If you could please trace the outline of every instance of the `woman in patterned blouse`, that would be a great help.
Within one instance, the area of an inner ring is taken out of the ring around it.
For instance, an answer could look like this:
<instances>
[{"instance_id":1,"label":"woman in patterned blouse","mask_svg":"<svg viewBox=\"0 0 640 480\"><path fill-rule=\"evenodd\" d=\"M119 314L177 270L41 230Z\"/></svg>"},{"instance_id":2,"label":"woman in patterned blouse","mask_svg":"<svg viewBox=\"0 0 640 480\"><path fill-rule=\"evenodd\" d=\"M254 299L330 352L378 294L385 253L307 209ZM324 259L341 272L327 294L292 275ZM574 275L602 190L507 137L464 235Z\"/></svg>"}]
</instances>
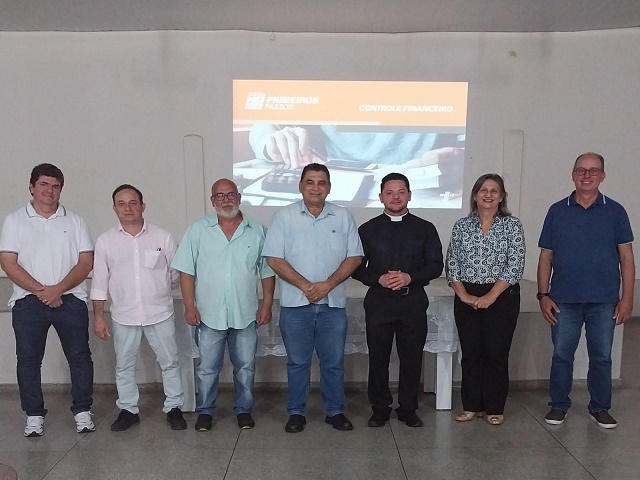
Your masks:
<instances>
[{"instance_id":1,"label":"woman in patterned blouse","mask_svg":"<svg viewBox=\"0 0 640 480\"><path fill-rule=\"evenodd\" d=\"M471 211L469 215L458 220L453 228L445 265L447 278L455 293L454 313L462 350L462 400L464 412L456 416L456 420L462 422L487 414L487 421L492 425L501 425L504 419L503 413L509 386L508 365L509 353L520 307L520 283L524 268L525 246L523 228L519 219L511 215L507 207L507 195L502 178L496 174L484 174L474 183L470 198Z\"/></svg>"}]
</instances>

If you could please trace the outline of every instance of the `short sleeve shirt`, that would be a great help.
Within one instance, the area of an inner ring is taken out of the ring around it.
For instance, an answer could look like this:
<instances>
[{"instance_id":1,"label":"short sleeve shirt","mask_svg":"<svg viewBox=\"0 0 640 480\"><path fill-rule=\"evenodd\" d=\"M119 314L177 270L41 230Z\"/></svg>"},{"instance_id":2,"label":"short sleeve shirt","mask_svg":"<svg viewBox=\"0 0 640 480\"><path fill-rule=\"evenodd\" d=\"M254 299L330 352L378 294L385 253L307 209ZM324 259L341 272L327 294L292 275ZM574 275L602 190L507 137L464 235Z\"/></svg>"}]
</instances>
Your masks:
<instances>
[{"instance_id":1,"label":"short sleeve shirt","mask_svg":"<svg viewBox=\"0 0 640 480\"><path fill-rule=\"evenodd\" d=\"M245 328L255 321L258 308L258 280L276 275L261 255L267 230L265 226L244 216L241 223L229 241L218 223L217 215L213 214L196 221L187 230L176 252L171 265L174 269L195 277L195 299L202 323L215 330L240 329Z\"/></svg>"},{"instance_id":2,"label":"short sleeve shirt","mask_svg":"<svg viewBox=\"0 0 640 480\"><path fill-rule=\"evenodd\" d=\"M619 302L620 280L620 265L618 246L632 242L634 238L628 216L624 208L618 203L600 193L595 203L586 209L577 203L574 191L570 196L552 205L547 213L539 241L539 248L553 251L550 297L557 303L615 303Z\"/></svg>"},{"instance_id":3,"label":"short sleeve shirt","mask_svg":"<svg viewBox=\"0 0 640 480\"><path fill-rule=\"evenodd\" d=\"M26 206L8 215L5 219L0 237L0 252L16 253L18 264L37 281L44 285L57 285L77 265L80 253L93 252L93 245L87 225L82 218L60 205L55 213L48 218L41 217L29 202ZM87 290L85 281L64 293L74 295L83 301L87 301ZM30 292L14 284L12 295L8 305L12 308L16 301L27 296Z\"/></svg>"},{"instance_id":4,"label":"short sleeve shirt","mask_svg":"<svg viewBox=\"0 0 640 480\"><path fill-rule=\"evenodd\" d=\"M265 243L262 255L266 257L274 257L286 260L298 273L311 282L325 281L335 272L347 257L363 257L363 249L354 219L348 210L342 207L326 202L322 211L316 218L309 212L303 201L298 201L281 209L275 213ZM294 307L306 305L310 303L301 290L287 282L279 278L280 294L280 304L284 307ZM346 286L343 282L331 291L320 303L326 303L331 307L346 308Z\"/></svg>"}]
</instances>

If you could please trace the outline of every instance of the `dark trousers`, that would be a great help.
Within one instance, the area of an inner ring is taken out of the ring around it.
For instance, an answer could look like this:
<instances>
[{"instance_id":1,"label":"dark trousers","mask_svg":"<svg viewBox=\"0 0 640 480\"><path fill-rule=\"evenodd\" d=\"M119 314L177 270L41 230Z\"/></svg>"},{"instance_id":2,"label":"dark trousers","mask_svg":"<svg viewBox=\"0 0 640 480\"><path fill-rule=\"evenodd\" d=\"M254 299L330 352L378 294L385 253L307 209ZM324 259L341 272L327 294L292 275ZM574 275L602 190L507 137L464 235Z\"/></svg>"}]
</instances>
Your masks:
<instances>
[{"instance_id":1,"label":"dark trousers","mask_svg":"<svg viewBox=\"0 0 640 480\"><path fill-rule=\"evenodd\" d=\"M396 340L396 348L400 361L398 395L399 413L415 412L418 407L418 397L421 374L423 351L427 333L427 316L428 298L423 288L419 287L403 297L386 289L370 288L365 298L364 305L366 316L366 333L369 355L368 396L373 412L389 416L393 399L389 386L389 364L394 335Z\"/></svg>"},{"instance_id":2,"label":"dark trousers","mask_svg":"<svg viewBox=\"0 0 640 480\"><path fill-rule=\"evenodd\" d=\"M68 362L70 370L72 390L72 404L71 411L75 414L90 410L92 403L93 379L93 364L89 347L88 318L87 304L73 295L69 294L62 297L63 303L59 308L50 308L38 300L36 296L30 295L17 301L12 310L12 322L16 338L17 376L22 408L28 416L42 416L46 414L41 384L41 366L44 355L48 330L52 325L59 337L63 351Z\"/></svg>"},{"instance_id":3,"label":"dark trousers","mask_svg":"<svg viewBox=\"0 0 640 480\"><path fill-rule=\"evenodd\" d=\"M454 311L462 352L462 383L461 396L464 410L477 412L484 411L489 415L499 415L503 413L509 386L508 362L510 349L520 307L520 285L514 285L503 292L489 308L476 310L465 304L456 296L454 302ZM486 285L463 283L469 295L482 296L490 291L493 284Z\"/></svg>"}]
</instances>

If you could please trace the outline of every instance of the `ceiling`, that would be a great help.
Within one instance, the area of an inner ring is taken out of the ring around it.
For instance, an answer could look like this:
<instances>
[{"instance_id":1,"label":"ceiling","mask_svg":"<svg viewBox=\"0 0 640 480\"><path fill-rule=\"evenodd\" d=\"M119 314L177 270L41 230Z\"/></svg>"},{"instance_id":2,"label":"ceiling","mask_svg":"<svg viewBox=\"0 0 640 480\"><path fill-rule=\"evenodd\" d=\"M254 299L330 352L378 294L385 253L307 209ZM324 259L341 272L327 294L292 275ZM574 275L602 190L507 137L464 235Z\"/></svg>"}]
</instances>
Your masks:
<instances>
[{"instance_id":1,"label":"ceiling","mask_svg":"<svg viewBox=\"0 0 640 480\"><path fill-rule=\"evenodd\" d=\"M364 32L396 33L411 32L558 32L614 29L640 26L640 0L372 0L103 0L99 1L75 0L0 0L0 31L137 31L160 30L243 30L277 32L359 33Z\"/></svg>"}]
</instances>

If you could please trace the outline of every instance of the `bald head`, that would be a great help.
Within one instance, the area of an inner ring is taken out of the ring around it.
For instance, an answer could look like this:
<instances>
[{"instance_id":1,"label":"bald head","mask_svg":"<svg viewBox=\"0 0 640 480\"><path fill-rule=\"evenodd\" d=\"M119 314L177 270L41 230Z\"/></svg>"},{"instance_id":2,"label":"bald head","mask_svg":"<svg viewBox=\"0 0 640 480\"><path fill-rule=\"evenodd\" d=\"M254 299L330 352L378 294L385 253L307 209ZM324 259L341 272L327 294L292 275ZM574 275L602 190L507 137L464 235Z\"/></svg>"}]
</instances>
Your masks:
<instances>
[{"instance_id":1,"label":"bald head","mask_svg":"<svg viewBox=\"0 0 640 480\"><path fill-rule=\"evenodd\" d=\"M231 180L223 178L216 181L212 186L211 202L216 211L218 218L232 219L239 215L239 209L241 196L238 192L237 185Z\"/></svg>"},{"instance_id":2,"label":"bald head","mask_svg":"<svg viewBox=\"0 0 640 480\"><path fill-rule=\"evenodd\" d=\"M220 192L225 193L232 192L238 192L237 186L231 179L221 178L213 183L212 188L212 196Z\"/></svg>"},{"instance_id":3,"label":"bald head","mask_svg":"<svg viewBox=\"0 0 640 480\"><path fill-rule=\"evenodd\" d=\"M588 152L582 154L577 157L574 163L574 169L578 167L578 164L582 159L587 158L591 158L596 159L601 163L600 167L604 172L604 157L601 155L597 153L593 152Z\"/></svg>"}]
</instances>

